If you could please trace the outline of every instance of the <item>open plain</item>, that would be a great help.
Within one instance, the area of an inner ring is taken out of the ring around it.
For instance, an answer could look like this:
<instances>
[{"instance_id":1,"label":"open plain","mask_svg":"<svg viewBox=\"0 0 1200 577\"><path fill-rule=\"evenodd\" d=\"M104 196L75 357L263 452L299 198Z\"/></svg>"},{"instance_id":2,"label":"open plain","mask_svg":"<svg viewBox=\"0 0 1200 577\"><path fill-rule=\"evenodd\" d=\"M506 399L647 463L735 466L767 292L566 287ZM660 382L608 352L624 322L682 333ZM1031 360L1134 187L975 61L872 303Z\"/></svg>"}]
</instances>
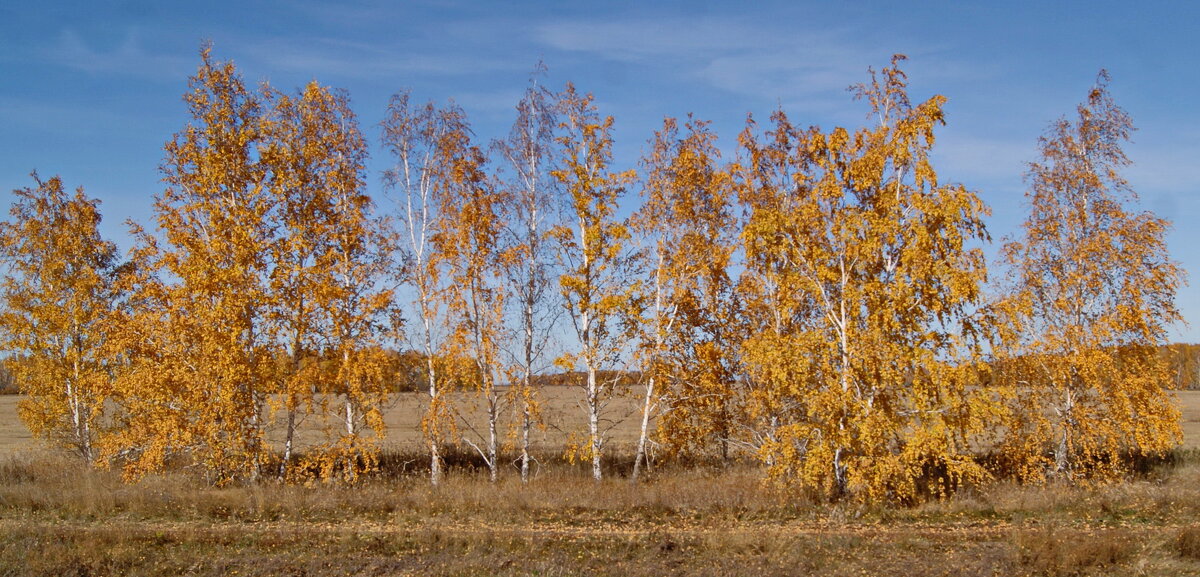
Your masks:
<instances>
[{"instance_id":1,"label":"open plain","mask_svg":"<svg viewBox=\"0 0 1200 577\"><path fill-rule=\"evenodd\" d=\"M387 417L393 432L384 446L389 460L405 462L356 487L279 485L272 482L224 488L210 488L183 474L163 475L126 485L115 473L90 470L32 440L14 414L17 397L0 397L0 575L755 575L1198 575L1200 566L1200 392L1182 392L1185 442L1172 458L1120 483L1080 487L1056 486L1024 487L1003 483L971 488L951 497L908 506L819 503L763 485L756 468L746 464L656 469L644 483L631 484L615 466L609 479L594 484L585 471L562 462L551 448L568 434L555 426L541 433L543 467L527 487L511 474L494 485L470 468L453 468L442 487L430 487L419 471L414 397L401 397ZM572 389L554 390L547 408L570 426L575 412ZM633 436L632 418L615 429L618 439Z\"/></svg>"}]
</instances>

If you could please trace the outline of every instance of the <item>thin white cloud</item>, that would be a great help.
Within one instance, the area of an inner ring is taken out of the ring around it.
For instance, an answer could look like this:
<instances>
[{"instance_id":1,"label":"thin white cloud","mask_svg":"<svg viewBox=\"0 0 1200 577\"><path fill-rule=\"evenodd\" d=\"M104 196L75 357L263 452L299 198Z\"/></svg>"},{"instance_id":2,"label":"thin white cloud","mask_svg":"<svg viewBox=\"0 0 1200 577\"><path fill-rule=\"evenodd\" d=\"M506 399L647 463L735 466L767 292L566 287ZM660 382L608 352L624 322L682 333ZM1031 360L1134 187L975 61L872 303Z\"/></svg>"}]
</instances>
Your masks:
<instances>
[{"instance_id":1,"label":"thin white cloud","mask_svg":"<svg viewBox=\"0 0 1200 577\"><path fill-rule=\"evenodd\" d=\"M241 53L262 64L266 70L360 79L374 79L407 74L427 76L446 75L468 75L489 71L510 69L519 70L519 66L500 58L475 56L463 54L425 54L402 48L326 39L279 39L270 41L253 42L241 49Z\"/></svg>"},{"instance_id":2,"label":"thin white cloud","mask_svg":"<svg viewBox=\"0 0 1200 577\"><path fill-rule=\"evenodd\" d=\"M1200 200L1200 153L1200 136L1184 129L1173 133L1151 134L1147 131L1133 134L1136 141L1124 147L1133 164L1125 170L1124 175L1134 189L1143 194L1165 194L1187 196L1184 200L1195 206ZM1140 141L1139 136L1145 136L1147 141ZM1149 140L1160 137L1162 141Z\"/></svg>"},{"instance_id":3,"label":"thin white cloud","mask_svg":"<svg viewBox=\"0 0 1200 577\"><path fill-rule=\"evenodd\" d=\"M810 31L782 25L773 27L754 26L730 18L683 17L679 18L611 22L561 21L542 25L536 29L535 39L555 49L585 53L613 61L649 66L735 94L810 111L834 112L845 108L847 86L864 80L867 66L884 66L892 53L887 49L872 47L850 28Z\"/></svg>"},{"instance_id":4,"label":"thin white cloud","mask_svg":"<svg viewBox=\"0 0 1200 577\"><path fill-rule=\"evenodd\" d=\"M15 98L0 95L0 125L12 129L30 130L62 137L76 138L102 134L104 130L120 124L123 120L120 115L106 108L100 107L83 107L39 100Z\"/></svg>"},{"instance_id":5,"label":"thin white cloud","mask_svg":"<svg viewBox=\"0 0 1200 577\"><path fill-rule=\"evenodd\" d=\"M626 61L658 60L667 57L699 57L745 48L747 32L740 24L726 21L719 23L706 19L656 19L639 21L559 21L537 26L534 39L559 50L592 53L608 59Z\"/></svg>"},{"instance_id":6,"label":"thin white cloud","mask_svg":"<svg viewBox=\"0 0 1200 577\"><path fill-rule=\"evenodd\" d=\"M934 154L939 169L947 173L952 179L961 180L967 175L987 182L1008 181L1020 182L1022 175L1026 170L1027 164L1036 154L1036 141L1006 140L955 132L938 133Z\"/></svg>"},{"instance_id":7,"label":"thin white cloud","mask_svg":"<svg viewBox=\"0 0 1200 577\"><path fill-rule=\"evenodd\" d=\"M454 96L454 101L469 112L490 117L506 118L510 116L515 119L516 115L516 105L524 95L523 91L519 89L503 89L494 91L477 91L461 93Z\"/></svg>"},{"instance_id":8,"label":"thin white cloud","mask_svg":"<svg viewBox=\"0 0 1200 577\"><path fill-rule=\"evenodd\" d=\"M192 62L178 56L155 52L144 47L138 33L134 31L127 32L121 44L109 50L94 47L86 40L73 30L64 30L49 51L48 57L53 62L94 75L113 74L174 81L185 76L191 70Z\"/></svg>"}]
</instances>

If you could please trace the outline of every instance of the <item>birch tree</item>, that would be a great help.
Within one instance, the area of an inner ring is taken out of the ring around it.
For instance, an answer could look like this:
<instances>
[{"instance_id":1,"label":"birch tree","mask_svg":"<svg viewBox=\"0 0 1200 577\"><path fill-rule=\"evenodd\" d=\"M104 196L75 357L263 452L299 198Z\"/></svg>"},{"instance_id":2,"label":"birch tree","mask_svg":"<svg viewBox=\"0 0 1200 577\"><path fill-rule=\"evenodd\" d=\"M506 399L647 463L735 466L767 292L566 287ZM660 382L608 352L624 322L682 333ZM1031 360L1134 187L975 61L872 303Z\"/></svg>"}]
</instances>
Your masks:
<instances>
[{"instance_id":1,"label":"birch tree","mask_svg":"<svg viewBox=\"0 0 1200 577\"><path fill-rule=\"evenodd\" d=\"M775 131L762 146L751 133L742 138L749 162L744 198L750 212L745 232L747 271L756 277L752 298L770 324L746 343L747 372L763 386L759 402L777 422L759 449L775 478L833 496L849 494L863 499L908 499L916 492L915 482L927 468L945 470L939 490L950 490L958 481L982 478L986 474L970 455L970 439L984 428L981 393L968 387L975 357L968 317L979 300L985 269L979 243L987 239L983 220L988 208L964 186L942 182L929 160L936 126L944 122L942 95L912 106L898 55L890 65L855 92L870 104L876 125L851 132L843 128L796 130L778 113Z\"/></svg>"},{"instance_id":2,"label":"birch tree","mask_svg":"<svg viewBox=\"0 0 1200 577\"><path fill-rule=\"evenodd\" d=\"M508 257L500 243L506 203L504 191L496 190L486 170L483 151L470 143L470 132L464 112L453 105L444 111L443 121L449 127L438 142L434 161L439 168L433 187L439 214L434 239L438 263L443 267L446 283L443 294L449 339L447 352L451 357L469 359L469 369L457 379L478 392L486 405L486 431L478 434L483 444L482 448L468 437L463 440L474 446L488 466L490 481L498 480L500 398L497 385L501 375L500 347L503 335L504 293L500 280Z\"/></svg>"},{"instance_id":3,"label":"birch tree","mask_svg":"<svg viewBox=\"0 0 1200 577\"><path fill-rule=\"evenodd\" d=\"M396 164L384 174L385 184L397 194L401 252L405 264L400 278L414 290L418 326L416 330L417 345L423 354L425 387L429 398L420 424L430 453L430 483L437 486L442 480L441 445L455 436L454 414L445 396L449 380L439 365L444 345L442 330L444 300L442 262L433 238L439 230L443 216L439 213L438 187L444 187L451 170L444 145L455 140L454 132L467 129L452 111L438 109L432 102L416 107L411 104L409 93L400 93L392 97L383 126L383 144L392 154Z\"/></svg>"},{"instance_id":4,"label":"birch tree","mask_svg":"<svg viewBox=\"0 0 1200 577\"><path fill-rule=\"evenodd\" d=\"M90 465L96 458L95 440L102 430L106 402L111 395L115 359L107 340L108 325L120 297L116 281L118 259L115 244L102 238L97 228L101 220L98 201L88 197L82 188L69 195L58 176L43 181L34 173L35 186L14 190L15 200L10 210L11 220L0 224L0 258L8 271L0 286L0 346L8 355L3 364L25 397L18 405L18 415L34 435L71 450Z\"/></svg>"},{"instance_id":5,"label":"birch tree","mask_svg":"<svg viewBox=\"0 0 1200 577\"><path fill-rule=\"evenodd\" d=\"M517 116L507 139L496 143L495 147L513 173L507 184L508 224L505 230L506 269L505 276L508 297L516 314L517 343L512 354L514 360L509 371L509 400L521 411L516 426L520 474L523 483L528 482L533 458L530 451L532 430L540 421L539 397L534 385L534 377L540 372L555 317L551 304L552 255L547 235L556 222L554 181L550 175L556 123L554 95L537 81L545 67L539 67L531 77L530 83L517 107Z\"/></svg>"},{"instance_id":6,"label":"birch tree","mask_svg":"<svg viewBox=\"0 0 1200 577\"><path fill-rule=\"evenodd\" d=\"M705 444L713 437L727 437L723 417L731 396L731 376L723 337L732 318L731 286L727 272L733 249L732 235L736 224L729 210L734 187L729 173L717 166L720 156L715 137L706 122L689 118L681 135L677 120L668 117L651 142L650 153L642 163L645 171L644 204L633 217L633 227L646 244L649 279L644 284L647 316L642 322L641 372L646 385L633 473L635 481L646 461L651 416L658 412L662 421L659 427L668 444L678 447Z\"/></svg>"},{"instance_id":7,"label":"birch tree","mask_svg":"<svg viewBox=\"0 0 1200 577\"><path fill-rule=\"evenodd\" d=\"M631 337L630 309L633 304L630 269L632 262L626 251L630 235L627 226L616 217L617 203L637 174L633 171L613 172L611 168L612 117L600 118L591 95L580 95L571 83L559 97L561 135L557 137L562 163L551 173L565 191L569 224L559 225L553 232L560 260L564 268L560 281L564 303L578 341L578 350L561 357L559 365L570 370L581 364L584 371L584 402L588 424L588 438L580 456L591 461L593 478L600 481L605 432L602 428L603 411L615 389L620 373L611 371L612 378L601 378L600 370L618 365L624 351L624 343Z\"/></svg>"},{"instance_id":8,"label":"birch tree","mask_svg":"<svg viewBox=\"0 0 1200 577\"><path fill-rule=\"evenodd\" d=\"M1171 379L1158 353L1170 324L1181 319L1174 299L1185 273L1168 255L1165 236L1170 222L1149 212L1136 212L1137 195L1119 172L1130 164L1123 150L1133 128L1129 115L1111 99L1108 74L1101 71L1085 102L1079 105L1074 118L1055 121L1039 141L1040 159L1029 165L1027 200L1029 211L1019 238L1006 244L1002 253L1011 269L1012 291L1003 307L1017 334L1003 351L1001 377L1012 397L1003 450L1022 479L1073 478L1083 475L1110 476L1121 472L1121 454L1159 454L1175 446L1181 438L1179 409L1166 391Z\"/></svg>"},{"instance_id":9,"label":"birch tree","mask_svg":"<svg viewBox=\"0 0 1200 577\"><path fill-rule=\"evenodd\" d=\"M383 222L372 214L372 203L365 191L366 146L346 95L312 82L296 95L276 94L268 144L262 156L271 170L270 191L277 199L277 219L282 230L275 245L272 290L278 320L288 347L290 369L285 382L283 400L286 417L283 467L291 461L298 412L311 413L315 404L326 407L329 395L339 397L339 434L307 457L324 477L338 471L345 480L353 481L376 460L376 445L362 436L363 426L369 427L376 440L384 434L382 407L387 397L387 359L379 340L390 331L392 291L379 286L389 267Z\"/></svg>"},{"instance_id":10,"label":"birch tree","mask_svg":"<svg viewBox=\"0 0 1200 577\"><path fill-rule=\"evenodd\" d=\"M268 277L273 234L270 216L275 204L265 185L265 169L257 154L264 138L262 96L247 89L232 62L215 62L207 46L201 52L202 62L184 98L192 121L167 144L162 170L168 188L154 200L154 211L162 240L136 229L135 261L141 270L140 285L133 296L136 308L119 331L131 363L120 379L121 427L104 454L120 459L130 477L162 469L170 459L182 458L198 466L212 484L257 478L266 457L264 408L274 383L273 336L265 320L269 301Z\"/></svg>"}]
</instances>

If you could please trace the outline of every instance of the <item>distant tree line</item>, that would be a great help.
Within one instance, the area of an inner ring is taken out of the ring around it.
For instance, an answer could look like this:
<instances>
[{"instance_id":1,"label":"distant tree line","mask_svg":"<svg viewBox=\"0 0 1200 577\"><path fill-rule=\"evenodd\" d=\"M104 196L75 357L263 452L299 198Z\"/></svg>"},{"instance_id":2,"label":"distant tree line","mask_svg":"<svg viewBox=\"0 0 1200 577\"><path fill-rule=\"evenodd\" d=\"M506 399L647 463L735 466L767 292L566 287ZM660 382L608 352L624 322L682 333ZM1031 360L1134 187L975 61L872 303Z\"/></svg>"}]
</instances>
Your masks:
<instances>
[{"instance_id":1,"label":"distant tree line","mask_svg":"<svg viewBox=\"0 0 1200 577\"><path fill-rule=\"evenodd\" d=\"M543 86L544 68L532 74L507 137L478 142L463 110L454 104L418 103L405 91L393 96L382 123L387 202L366 195L368 147L346 93L313 82L294 92L247 86L232 63L217 61L206 46L184 97L190 120L164 147L164 190L154 197L152 228L130 224L135 247L123 256L98 233L99 203L55 177L16 191L10 220L0 228L0 254L7 264L1 321L7 375L27 394L20 415L34 433L70 448L96 466L119 467L130 480L175 466L188 466L213 483L322 479L352 483L374 470L386 431L381 410L398 390L420 389L431 483L441 482L445 446L460 442L477 452L496 481L505 454L515 454L522 480L529 480L531 430L544 425L542 390L557 383L577 385L587 428L564 453L603 475L611 400L641 388L635 479L649 459L741 457L758 461L771 481L830 498L903 500L1006 474L1027 482L1121 475L1125 455L1160 455L1180 442L1179 413L1164 388L1197 386L1196 345L1164 345L1168 326L1180 318L1173 298L1184 274L1165 251L1166 220L1134 208L1137 197L1120 176L1131 122L1110 97L1104 72L1074 115L1051 124L1028 171L1027 216L988 282L986 206L975 192L938 174L932 155L946 97L910 100L901 55L852 90L872 119L861 128L802 127L778 109L764 119L748 116L732 159L725 160L708 121L666 118L635 171L613 168L613 119L570 83L557 93ZM466 422L451 392L476 394L485 422ZM316 419L325 438L302 445L295 431ZM267 443L267 429L282 431L282 447Z\"/></svg>"}]
</instances>

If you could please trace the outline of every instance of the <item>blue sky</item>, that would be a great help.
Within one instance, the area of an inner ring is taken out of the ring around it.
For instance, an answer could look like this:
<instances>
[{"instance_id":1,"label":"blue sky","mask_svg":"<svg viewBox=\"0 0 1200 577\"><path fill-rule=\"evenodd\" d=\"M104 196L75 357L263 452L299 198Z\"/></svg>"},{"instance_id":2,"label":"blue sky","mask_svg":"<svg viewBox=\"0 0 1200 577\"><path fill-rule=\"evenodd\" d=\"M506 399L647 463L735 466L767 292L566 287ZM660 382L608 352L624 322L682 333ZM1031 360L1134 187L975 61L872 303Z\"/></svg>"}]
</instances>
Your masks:
<instances>
[{"instance_id":1,"label":"blue sky","mask_svg":"<svg viewBox=\"0 0 1200 577\"><path fill-rule=\"evenodd\" d=\"M164 2L160 1L60 2L9 0L0 5L0 189L29 186L28 172L55 175L103 200L106 233L127 248L122 221L130 218L149 225L151 197L159 191L162 145L188 121L181 97L197 64L200 41L210 39L218 59L233 59L249 82L267 81L286 91L313 80L349 90L359 119L373 143L389 96L407 87L418 100L454 98L469 114L479 139L503 136L530 70L540 58L549 66L552 87L569 80L595 94L602 112L616 117L616 162L631 168L664 115L709 118L729 152L748 112L762 118L781 105L796 124L858 126L864 121L863 103L854 103L844 88L865 80L867 67L883 68L893 53L906 53L912 98L947 95L947 125L939 132L935 166L942 177L976 189L994 211L988 227L997 241L1015 232L1023 214L1024 164L1035 158L1037 138L1054 119L1073 112L1103 67L1112 74L1111 91L1139 128L1126 151L1136 164L1124 173L1147 208L1175 222L1169 241L1173 257L1194 275L1200 268L1200 118L1200 8L1189 2L793 2L396 2ZM1200 287L1185 287L1177 300L1193 327L1179 327L1171 339L1200 342ZM388 158L374 143L371 179L374 192Z\"/></svg>"}]
</instances>

